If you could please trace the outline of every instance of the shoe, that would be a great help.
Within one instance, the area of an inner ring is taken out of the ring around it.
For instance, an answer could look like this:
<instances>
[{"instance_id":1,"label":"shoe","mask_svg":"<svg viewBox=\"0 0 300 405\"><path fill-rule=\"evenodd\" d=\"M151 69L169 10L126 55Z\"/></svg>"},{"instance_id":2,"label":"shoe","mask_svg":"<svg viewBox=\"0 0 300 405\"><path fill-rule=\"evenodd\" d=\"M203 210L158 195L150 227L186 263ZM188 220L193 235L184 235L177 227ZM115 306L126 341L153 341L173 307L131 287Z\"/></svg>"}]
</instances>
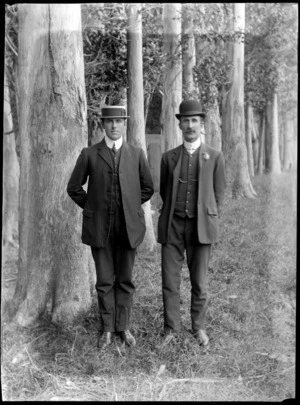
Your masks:
<instances>
[{"instance_id":1,"label":"shoe","mask_svg":"<svg viewBox=\"0 0 300 405\"><path fill-rule=\"evenodd\" d=\"M209 339L206 333L203 329L200 329L193 334L198 343L203 346L207 346L209 342Z\"/></svg>"},{"instance_id":2,"label":"shoe","mask_svg":"<svg viewBox=\"0 0 300 405\"><path fill-rule=\"evenodd\" d=\"M112 343L112 332L103 332L98 339L98 342L97 346L102 350L104 349Z\"/></svg>"},{"instance_id":3,"label":"shoe","mask_svg":"<svg viewBox=\"0 0 300 405\"><path fill-rule=\"evenodd\" d=\"M176 340L176 336L171 330L167 330L164 335L162 339L162 344L161 342L160 347L164 347L168 346L171 342Z\"/></svg>"},{"instance_id":4,"label":"shoe","mask_svg":"<svg viewBox=\"0 0 300 405\"><path fill-rule=\"evenodd\" d=\"M129 346L136 346L136 341L134 337L129 330L125 330L121 332L121 337L122 341L126 343Z\"/></svg>"}]
</instances>

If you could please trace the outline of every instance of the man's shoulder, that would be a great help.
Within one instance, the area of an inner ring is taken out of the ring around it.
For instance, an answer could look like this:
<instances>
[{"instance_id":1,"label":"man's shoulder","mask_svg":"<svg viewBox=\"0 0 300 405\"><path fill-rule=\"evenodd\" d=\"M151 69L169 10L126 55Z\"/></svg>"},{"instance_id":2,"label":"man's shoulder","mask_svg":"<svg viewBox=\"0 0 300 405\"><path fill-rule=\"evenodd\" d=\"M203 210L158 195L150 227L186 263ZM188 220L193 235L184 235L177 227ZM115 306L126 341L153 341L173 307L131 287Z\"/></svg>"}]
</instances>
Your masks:
<instances>
[{"instance_id":1,"label":"man's shoulder","mask_svg":"<svg viewBox=\"0 0 300 405\"><path fill-rule=\"evenodd\" d=\"M163 156L167 157L171 157L175 154L179 153L182 148L182 144L180 144L180 145L167 151L163 153Z\"/></svg>"}]
</instances>

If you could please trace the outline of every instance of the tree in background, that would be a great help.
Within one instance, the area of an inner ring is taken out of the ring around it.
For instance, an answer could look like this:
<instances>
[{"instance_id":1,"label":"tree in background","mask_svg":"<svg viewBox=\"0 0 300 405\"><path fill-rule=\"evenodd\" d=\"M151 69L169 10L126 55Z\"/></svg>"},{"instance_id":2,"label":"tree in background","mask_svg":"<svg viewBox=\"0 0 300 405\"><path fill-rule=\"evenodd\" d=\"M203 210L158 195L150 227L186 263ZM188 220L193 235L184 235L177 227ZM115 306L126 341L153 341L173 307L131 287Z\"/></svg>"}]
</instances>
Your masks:
<instances>
[{"instance_id":1,"label":"tree in background","mask_svg":"<svg viewBox=\"0 0 300 405\"><path fill-rule=\"evenodd\" d=\"M244 39L245 17L245 3L234 3L232 16L233 20L233 35L232 40L228 42L228 47L227 56L232 65L229 71L228 80L228 84L226 87L222 105L222 143L226 164L226 174L227 180L232 192L233 197L241 196L249 198L254 198L256 194L252 186L249 173L245 137L244 98Z\"/></svg>"},{"instance_id":2,"label":"tree in background","mask_svg":"<svg viewBox=\"0 0 300 405\"><path fill-rule=\"evenodd\" d=\"M193 9L195 34L196 40L196 65L194 69L194 73L199 89L200 95L199 95L203 110L206 114L205 121L205 142L211 146L218 150L222 150L222 136L221 125L222 119L220 109L221 104L223 87L227 81L227 68L232 65L226 59L226 50L224 45L227 34L226 16L223 4L199 4Z\"/></svg>"},{"instance_id":3,"label":"tree in background","mask_svg":"<svg viewBox=\"0 0 300 405\"><path fill-rule=\"evenodd\" d=\"M5 72L4 79L4 119L3 152L3 197L2 216L3 220L2 231L2 245L11 244L15 245L18 235L18 225L19 179L20 170L19 163L16 151L16 147L15 136L13 126L12 114L9 89Z\"/></svg>"},{"instance_id":4,"label":"tree in background","mask_svg":"<svg viewBox=\"0 0 300 405\"><path fill-rule=\"evenodd\" d=\"M50 304L53 322L70 322L82 310L86 310L91 302L87 247L80 243L81 225L81 213L70 201L66 191L66 185L74 163L74 158L87 143L86 118L86 107L82 45L80 5L65 5L19 4L19 95L20 117L19 121L20 143L20 182L19 245L19 265L17 283L9 314L21 325L27 326L35 323Z\"/></svg>"},{"instance_id":5,"label":"tree in background","mask_svg":"<svg viewBox=\"0 0 300 405\"><path fill-rule=\"evenodd\" d=\"M265 171L273 173L280 173L279 137L280 137L278 122L282 122L286 119L297 118L297 90L295 84L297 80L297 10L297 5L290 3L248 3L246 7L246 17L247 29L245 39L245 48L246 52L245 67L249 75L249 79L245 84L246 99L254 109L254 115L259 114L261 123L260 128L264 129L264 133L260 132L260 150L263 154L259 161L259 174L262 169L261 163L265 160ZM281 135L283 139L290 134L284 130ZM283 140L282 145L287 145ZM283 150L280 155L284 156ZM284 129L285 125L280 126ZM265 146L261 145L264 141Z\"/></svg>"},{"instance_id":6,"label":"tree in background","mask_svg":"<svg viewBox=\"0 0 300 405\"><path fill-rule=\"evenodd\" d=\"M182 100L182 66L181 43L181 3L164 3L163 15L164 35L164 51L168 56L168 62L163 74L163 88L162 111L161 115L162 133L164 144L163 152L169 150L179 145L182 141L182 137L175 114Z\"/></svg>"},{"instance_id":7,"label":"tree in background","mask_svg":"<svg viewBox=\"0 0 300 405\"><path fill-rule=\"evenodd\" d=\"M138 3L127 5L128 25L127 41L128 81L128 113L129 117L127 125L127 139L130 144L141 147L147 156L145 133L143 93L143 75L142 52L142 34L141 5ZM143 207L145 213L146 229L146 233L140 249L152 252L156 247L156 241L153 226L150 201L147 201Z\"/></svg>"}]
</instances>

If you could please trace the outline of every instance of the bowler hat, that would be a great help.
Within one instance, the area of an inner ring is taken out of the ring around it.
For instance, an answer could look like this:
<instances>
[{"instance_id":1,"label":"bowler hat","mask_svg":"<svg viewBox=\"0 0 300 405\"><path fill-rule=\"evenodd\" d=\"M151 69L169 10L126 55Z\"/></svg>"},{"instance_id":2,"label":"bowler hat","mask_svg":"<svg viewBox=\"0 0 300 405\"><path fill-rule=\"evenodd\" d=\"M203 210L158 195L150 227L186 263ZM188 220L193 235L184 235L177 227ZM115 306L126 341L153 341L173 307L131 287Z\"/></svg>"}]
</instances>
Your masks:
<instances>
[{"instance_id":1,"label":"bowler hat","mask_svg":"<svg viewBox=\"0 0 300 405\"><path fill-rule=\"evenodd\" d=\"M124 106L106 106L102 108L101 114L101 118L128 118L128 116L126 114L126 110Z\"/></svg>"},{"instance_id":2,"label":"bowler hat","mask_svg":"<svg viewBox=\"0 0 300 405\"><path fill-rule=\"evenodd\" d=\"M199 102L195 100L185 100L184 102L183 100L179 107L179 114L175 114L176 118L179 119L180 119L181 116L189 116L198 115L203 117L204 119L206 114L201 111L201 106Z\"/></svg>"}]
</instances>

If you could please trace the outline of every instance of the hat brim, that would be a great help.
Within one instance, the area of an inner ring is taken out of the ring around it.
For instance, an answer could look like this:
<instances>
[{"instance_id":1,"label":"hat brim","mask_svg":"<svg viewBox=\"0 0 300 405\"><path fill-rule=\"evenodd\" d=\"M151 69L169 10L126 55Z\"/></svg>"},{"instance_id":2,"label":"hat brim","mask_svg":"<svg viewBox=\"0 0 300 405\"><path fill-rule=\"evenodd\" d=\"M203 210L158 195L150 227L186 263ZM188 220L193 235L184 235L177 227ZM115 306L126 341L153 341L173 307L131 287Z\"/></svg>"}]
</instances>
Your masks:
<instances>
[{"instance_id":1,"label":"hat brim","mask_svg":"<svg viewBox=\"0 0 300 405\"><path fill-rule=\"evenodd\" d=\"M125 118L123 119L128 118L131 116L103 116L99 117L102 119L107 118Z\"/></svg>"},{"instance_id":2,"label":"hat brim","mask_svg":"<svg viewBox=\"0 0 300 405\"><path fill-rule=\"evenodd\" d=\"M179 114L175 114L176 118L180 120L181 117L186 116L200 116L204 118L206 117L206 114L204 113L198 113L194 112L196 113Z\"/></svg>"}]
</instances>

